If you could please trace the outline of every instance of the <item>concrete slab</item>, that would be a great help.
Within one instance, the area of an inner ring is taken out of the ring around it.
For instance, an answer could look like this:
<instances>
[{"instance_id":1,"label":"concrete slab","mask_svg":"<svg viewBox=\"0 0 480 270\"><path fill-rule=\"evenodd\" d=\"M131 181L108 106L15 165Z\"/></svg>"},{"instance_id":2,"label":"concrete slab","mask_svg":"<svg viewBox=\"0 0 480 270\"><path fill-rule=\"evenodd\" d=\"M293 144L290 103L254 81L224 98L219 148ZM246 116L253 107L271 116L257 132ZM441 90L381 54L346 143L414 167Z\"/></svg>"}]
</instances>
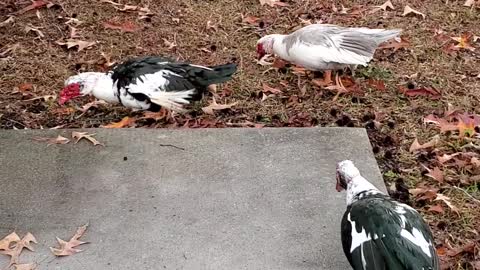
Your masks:
<instances>
[{"instance_id":1,"label":"concrete slab","mask_svg":"<svg viewBox=\"0 0 480 270\"><path fill-rule=\"evenodd\" d=\"M342 252L339 233L339 222L345 208L345 193L337 193L334 188L335 163L340 160L351 159L378 187L383 185L366 133L363 129L327 128L258 129L154 130L147 129L85 130L97 133L96 138L105 143L107 147L95 147L84 141L74 144L48 146L44 143L32 141L33 136L55 136L59 134L70 138L71 130L54 130L0 131L0 238L15 229L21 235L28 231L34 234L39 242L34 253L24 250L20 262L36 261L39 265L38 269L76 270L81 269L278 269L350 269ZM70 257L55 259L47 247L56 246L55 235L68 241L77 227L87 222L91 224L83 239L92 243L82 246L83 252ZM1 254L0 269L8 259Z\"/></svg>"}]
</instances>

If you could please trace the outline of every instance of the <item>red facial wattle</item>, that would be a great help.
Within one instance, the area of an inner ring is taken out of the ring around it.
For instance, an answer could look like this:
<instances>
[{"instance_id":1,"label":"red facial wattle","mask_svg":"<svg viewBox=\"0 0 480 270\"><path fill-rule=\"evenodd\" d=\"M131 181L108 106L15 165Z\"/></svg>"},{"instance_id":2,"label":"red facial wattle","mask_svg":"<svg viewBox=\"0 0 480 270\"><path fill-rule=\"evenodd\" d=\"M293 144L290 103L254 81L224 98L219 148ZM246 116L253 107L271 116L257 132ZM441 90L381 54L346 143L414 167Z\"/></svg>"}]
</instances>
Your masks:
<instances>
[{"instance_id":1,"label":"red facial wattle","mask_svg":"<svg viewBox=\"0 0 480 270\"><path fill-rule=\"evenodd\" d=\"M263 44L259 43L261 44L257 44L257 58L259 59L263 58L266 54L266 53L263 47Z\"/></svg>"},{"instance_id":2,"label":"red facial wattle","mask_svg":"<svg viewBox=\"0 0 480 270\"><path fill-rule=\"evenodd\" d=\"M79 96L80 96L80 84L76 83L73 83L68 85L61 90L59 100L59 104L62 105L71 99L76 97Z\"/></svg>"}]
</instances>

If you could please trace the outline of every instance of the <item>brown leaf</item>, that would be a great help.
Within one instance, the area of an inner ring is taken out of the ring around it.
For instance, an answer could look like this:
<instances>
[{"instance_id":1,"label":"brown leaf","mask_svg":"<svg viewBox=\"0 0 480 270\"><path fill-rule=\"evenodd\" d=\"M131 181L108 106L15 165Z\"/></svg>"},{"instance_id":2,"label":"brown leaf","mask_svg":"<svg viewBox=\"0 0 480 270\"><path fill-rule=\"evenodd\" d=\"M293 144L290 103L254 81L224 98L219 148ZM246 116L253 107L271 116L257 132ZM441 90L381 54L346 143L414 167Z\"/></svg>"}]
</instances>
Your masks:
<instances>
[{"instance_id":1,"label":"brown leaf","mask_svg":"<svg viewBox=\"0 0 480 270\"><path fill-rule=\"evenodd\" d=\"M18 14L22 14L31 10L39 9L40 8L45 6L50 3L49 2L42 0L33 0L31 4L29 6L25 7L22 9L16 12Z\"/></svg>"},{"instance_id":2,"label":"brown leaf","mask_svg":"<svg viewBox=\"0 0 480 270\"><path fill-rule=\"evenodd\" d=\"M475 136L475 127L477 123L476 123L475 119L471 118L468 114L464 114L460 116L459 117L459 121L457 126L459 131L459 136L462 138L466 136L471 137Z\"/></svg>"},{"instance_id":3,"label":"brown leaf","mask_svg":"<svg viewBox=\"0 0 480 270\"><path fill-rule=\"evenodd\" d=\"M370 13L374 13L380 10L387 11L389 9L393 10L395 9L393 5L390 0L387 1L383 4L379 6L375 6L373 10L371 11L370 12Z\"/></svg>"},{"instance_id":4,"label":"brown leaf","mask_svg":"<svg viewBox=\"0 0 480 270\"><path fill-rule=\"evenodd\" d=\"M380 91L385 91L386 89L384 81L380 80L376 80L371 78L369 80L368 78L367 84L373 88Z\"/></svg>"},{"instance_id":5,"label":"brown leaf","mask_svg":"<svg viewBox=\"0 0 480 270\"><path fill-rule=\"evenodd\" d=\"M425 96L430 98L431 99L439 99L442 97L441 96L440 92L435 89L431 87L425 87L413 89L409 89L403 86L399 86L399 91L404 94L404 95L413 97L420 96Z\"/></svg>"},{"instance_id":6,"label":"brown leaf","mask_svg":"<svg viewBox=\"0 0 480 270\"><path fill-rule=\"evenodd\" d=\"M417 201L426 200L431 200L436 198L438 189L422 187L417 187L419 188L409 189L409 193L410 193L415 196L423 195L421 197L417 197L416 199Z\"/></svg>"},{"instance_id":7,"label":"brown leaf","mask_svg":"<svg viewBox=\"0 0 480 270\"><path fill-rule=\"evenodd\" d=\"M17 232L13 232L11 233L0 240L0 250L6 250L10 249L10 246L14 244L12 244L13 242L15 244L21 240L19 236L15 233Z\"/></svg>"},{"instance_id":8,"label":"brown leaf","mask_svg":"<svg viewBox=\"0 0 480 270\"><path fill-rule=\"evenodd\" d=\"M459 255L463 253L467 253L474 254L475 252L475 242L470 242L465 245L461 247L460 247L447 251L447 255L453 257Z\"/></svg>"},{"instance_id":9,"label":"brown leaf","mask_svg":"<svg viewBox=\"0 0 480 270\"><path fill-rule=\"evenodd\" d=\"M449 161L458 155L463 154L459 152L459 153L450 154L449 156L449 154L445 154L441 156L437 156L438 161L442 164L443 164Z\"/></svg>"},{"instance_id":10,"label":"brown leaf","mask_svg":"<svg viewBox=\"0 0 480 270\"><path fill-rule=\"evenodd\" d=\"M47 146L49 146L55 144L67 144L71 141L70 140L60 135L59 134L56 138L40 137L34 137L33 140L41 142L47 142Z\"/></svg>"},{"instance_id":11,"label":"brown leaf","mask_svg":"<svg viewBox=\"0 0 480 270\"><path fill-rule=\"evenodd\" d=\"M122 23L108 22L108 21L103 23L103 26L108 29L120 30L124 32L135 32L139 30L141 28L138 26L134 23L130 21L126 21Z\"/></svg>"},{"instance_id":12,"label":"brown leaf","mask_svg":"<svg viewBox=\"0 0 480 270\"><path fill-rule=\"evenodd\" d=\"M430 169L427 168L427 169L429 172L429 173L425 175L428 176L432 178L440 183L443 183L444 181L444 175L442 171L441 171L439 167L434 167L434 168L430 170Z\"/></svg>"},{"instance_id":13,"label":"brown leaf","mask_svg":"<svg viewBox=\"0 0 480 270\"><path fill-rule=\"evenodd\" d=\"M262 85L262 92L265 93L280 94L284 93L280 90L276 88L270 87L268 84L264 83Z\"/></svg>"},{"instance_id":14,"label":"brown leaf","mask_svg":"<svg viewBox=\"0 0 480 270\"><path fill-rule=\"evenodd\" d=\"M475 4L476 0L466 0L464 4L463 5L463 6L470 7L471 7Z\"/></svg>"},{"instance_id":15,"label":"brown leaf","mask_svg":"<svg viewBox=\"0 0 480 270\"><path fill-rule=\"evenodd\" d=\"M77 51L79 52L96 44L96 42L95 41L89 42L91 41L86 41L71 39L67 39L67 41L66 42L58 41L54 42L57 43L59 45L63 46L67 46L67 49L78 46L78 47Z\"/></svg>"},{"instance_id":16,"label":"brown leaf","mask_svg":"<svg viewBox=\"0 0 480 270\"><path fill-rule=\"evenodd\" d=\"M410 14L418 15L422 16L423 19L425 19L426 15L418 11L411 8L410 6L406 5L404 9L404 11L402 15L402 16L406 16Z\"/></svg>"},{"instance_id":17,"label":"brown leaf","mask_svg":"<svg viewBox=\"0 0 480 270\"><path fill-rule=\"evenodd\" d=\"M155 119L153 120L158 121L166 118L168 114L167 113L166 111L162 111L162 110L159 112L152 112L148 111L144 112L143 116L139 119Z\"/></svg>"},{"instance_id":18,"label":"brown leaf","mask_svg":"<svg viewBox=\"0 0 480 270\"><path fill-rule=\"evenodd\" d=\"M450 198L442 194L437 194L435 201L442 201L454 212L458 214L459 214L459 209L451 203Z\"/></svg>"},{"instance_id":19,"label":"brown leaf","mask_svg":"<svg viewBox=\"0 0 480 270\"><path fill-rule=\"evenodd\" d=\"M454 44L454 48L459 49L464 49L472 51L476 50L475 49L475 47L474 47L469 43L470 35L463 35L459 37L452 37L450 38L458 43L455 46Z\"/></svg>"},{"instance_id":20,"label":"brown leaf","mask_svg":"<svg viewBox=\"0 0 480 270\"><path fill-rule=\"evenodd\" d=\"M407 41L402 38L403 39L399 42L394 39L384 42L378 46L378 49L386 49L393 48L394 53L395 52L400 49L402 48L406 48L410 46L410 42Z\"/></svg>"},{"instance_id":21,"label":"brown leaf","mask_svg":"<svg viewBox=\"0 0 480 270\"><path fill-rule=\"evenodd\" d=\"M437 205L431 206L429 207L428 211L440 213L444 213L444 209L443 208L440 204L435 204Z\"/></svg>"},{"instance_id":22,"label":"brown leaf","mask_svg":"<svg viewBox=\"0 0 480 270\"><path fill-rule=\"evenodd\" d=\"M431 123L435 124L440 127L441 134L447 131L454 131L458 130L458 123L451 123L444 119L431 114L425 117L424 118L424 123L427 123L425 124Z\"/></svg>"},{"instance_id":23,"label":"brown leaf","mask_svg":"<svg viewBox=\"0 0 480 270\"><path fill-rule=\"evenodd\" d=\"M18 264L18 258L23 250L25 248L26 248L31 251L35 251L31 244L32 243L37 243L37 241L34 236L30 233L28 232L21 240L17 241L15 245L11 248L7 246L8 247L4 250L0 251L0 254L3 254L11 257L10 262L7 268L7 269L11 266L17 264ZM12 235L13 239L16 237Z\"/></svg>"},{"instance_id":24,"label":"brown leaf","mask_svg":"<svg viewBox=\"0 0 480 270\"><path fill-rule=\"evenodd\" d=\"M33 270L35 269L37 265L34 263L30 263L28 264L14 264L15 270Z\"/></svg>"},{"instance_id":25,"label":"brown leaf","mask_svg":"<svg viewBox=\"0 0 480 270\"><path fill-rule=\"evenodd\" d=\"M26 33L32 32L31 31L36 33L37 35L37 37L42 38L45 36L42 31L41 31L37 28L30 25L26 25L24 29Z\"/></svg>"},{"instance_id":26,"label":"brown leaf","mask_svg":"<svg viewBox=\"0 0 480 270\"><path fill-rule=\"evenodd\" d=\"M88 111L89 109L93 107L98 108L98 105L103 105L108 104L105 101L101 100L95 100L93 101L88 103L82 106L83 107L79 110L84 113Z\"/></svg>"},{"instance_id":27,"label":"brown leaf","mask_svg":"<svg viewBox=\"0 0 480 270\"><path fill-rule=\"evenodd\" d=\"M34 89L34 87L32 83L24 83L18 86L18 90L21 92L24 92L29 91Z\"/></svg>"},{"instance_id":28,"label":"brown leaf","mask_svg":"<svg viewBox=\"0 0 480 270\"><path fill-rule=\"evenodd\" d=\"M76 139L75 144L83 138L84 138L91 142L95 147L97 145L106 146L102 143L101 143L93 137L96 134L89 134L86 132L77 132L73 131L71 136L72 136L73 139Z\"/></svg>"},{"instance_id":29,"label":"brown leaf","mask_svg":"<svg viewBox=\"0 0 480 270\"><path fill-rule=\"evenodd\" d=\"M127 116L121 120L121 121L109 124L101 127L105 128L121 128L131 126L135 124L136 118L131 118Z\"/></svg>"},{"instance_id":30,"label":"brown leaf","mask_svg":"<svg viewBox=\"0 0 480 270\"><path fill-rule=\"evenodd\" d=\"M235 102L230 104L217 104L217 103L214 97L213 100L211 104L209 106L201 108L203 109L201 110L207 114L215 115L214 111L217 110L222 110L231 108L237 104L239 102Z\"/></svg>"},{"instance_id":31,"label":"brown leaf","mask_svg":"<svg viewBox=\"0 0 480 270\"><path fill-rule=\"evenodd\" d=\"M440 142L440 136L436 135L429 141L423 144L421 144L419 143L417 138L416 137L409 150L411 152L414 152L418 150L423 149L434 147Z\"/></svg>"},{"instance_id":32,"label":"brown leaf","mask_svg":"<svg viewBox=\"0 0 480 270\"><path fill-rule=\"evenodd\" d=\"M52 252L55 256L69 256L77 253L83 251L79 249L75 249L75 246L76 247L83 244L88 243L88 242L79 241L78 239L83 236L89 224L85 224L84 226L78 227L76 232L72 238L67 242L57 237L57 241L59 242L60 246L60 248L56 248L50 247L50 248Z\"/></svg>"},{"instance_id":33,"label":"brown leaf","mask_svg":"<svg viewBox=\"0 0 480 270\"><path fill-rule=\"evenodd\" d=\"M242 20L243 23L247 23L251 24L256 25L261 19L257 17L249 15L249 16L244 17Z\"/></svg>"}]
</instances>

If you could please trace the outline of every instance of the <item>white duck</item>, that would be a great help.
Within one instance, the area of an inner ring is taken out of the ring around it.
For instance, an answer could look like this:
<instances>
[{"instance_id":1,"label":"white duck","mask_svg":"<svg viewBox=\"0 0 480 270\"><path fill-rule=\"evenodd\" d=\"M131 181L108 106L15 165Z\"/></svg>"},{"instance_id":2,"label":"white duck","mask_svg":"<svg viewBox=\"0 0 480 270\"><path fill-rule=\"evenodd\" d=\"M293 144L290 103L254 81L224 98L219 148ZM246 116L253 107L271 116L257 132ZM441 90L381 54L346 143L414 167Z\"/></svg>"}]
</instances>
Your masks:
<instances>
[{"instance_id":1,"label":"white duck","mask_svg":"<svg viewBox=\"0 0 480 270\"><path fill-rule=\"evenodd\" d=\"M267 54L274 54L284 60L303 67L309 70L318 71L324 71L324 77L323 84L327 85L331 83L331 71L359 65L366 66L368 62L372 59L375 51L379 44L399 35L402 30L398 29L387 30L383 29L355 28L349 28L328 24L313 24L304 27L288 35L277 34L273 34L262 37L257 42L257 54L260 59Z\"/></svg>"}]
</instances>

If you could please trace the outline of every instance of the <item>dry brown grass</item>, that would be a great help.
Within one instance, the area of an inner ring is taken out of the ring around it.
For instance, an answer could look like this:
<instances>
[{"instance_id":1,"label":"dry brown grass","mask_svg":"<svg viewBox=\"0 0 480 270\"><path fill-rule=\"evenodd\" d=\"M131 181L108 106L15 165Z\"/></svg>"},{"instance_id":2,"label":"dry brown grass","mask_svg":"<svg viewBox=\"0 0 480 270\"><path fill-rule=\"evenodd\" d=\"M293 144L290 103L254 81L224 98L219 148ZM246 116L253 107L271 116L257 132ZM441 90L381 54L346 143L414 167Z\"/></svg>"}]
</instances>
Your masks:
<instances>
[{"instance_id":1,"label":"dry brown grass","mask_svg":"<svg viewBox=\"0 0 480 270\"><path fill-rule=\"evenodd\" d=\"M99 69L93 62L102 59L101 53L111 56L113 61L121 61L127 57L143 55L166 55L204 65L220 64L231 61L239 62L239 70L234 79L222 87L219 102L240 102L234 109L218 113L215 117L203 114L199 108L209 102L195 105L193 112L176 120L138 121L137 126L154 127L198 126L224 127L231 123L244 123L248 121L269 126L366 126L378 161L388 185L396 183L414 187L420 183L439 187L442 194L449 196L460 209L460 215L453 214L445 205L445 214L437 214L426 210L433 202L410 200L426 217L435 232L437 246L457 247L478 239L480 217L478 207L471 197L480 198L478 179L464 186L456 179L470 177L479 171L465 170L459 167L445 168L447 183L439 184L427 177L421 163L429 166L435 162L435 153L424 151L414 155L408 151L414 138L424 141L439 133L437 129L423 125L423 117L432 113L441 114L449 103L470 113L480 113L479 51L460 51L455 55L444 53L441 42L434 39L435 29L441 29L449 36L458 36L463 33L474 33L480 35L480 17L478 9L463 7L463 1L428 1L428 5L422 1L411 1L407 4L427 14L426 19L400 16L406 1L392 1L397 10L387 12L365 13L356 17L332 11L333 0L290 1L290 7L274 9L260 6L257 0L236 0L199 1L191 0L129 1L132 5L147 5L155 14L150 21L139 20L137 14L118 12L112 5L98 1L62 1L63 8L40 9L41 19L33 11L14 17L15 23L0 29L0 53L16 43L19 47L0 60L0 128L97 127L136 113L112 105L93 108L83 115L77 110L66 111L59 108L54 100L30 99L58 93L67 77L78 71ZM390 50L378 52L370 67L357 73L357 80L366 93L362 96L345 95L333 102L334 93L314 87L307 82L304 96L297 87L297 77L287 70L273 71L262 74L267 68L257 65L255 58L255 42L261 36L268 33L287 33L300 25L299 17L347 26L398 28L404 29L403 35L410 41L412 47L394 52ZM84 22L77 27L82 39L99 42L90 49L80 52L59 46L54 42L68 37L69 30L61 17L74 17ZM442 99L434 100L425 97L407 98L398 91L398 85L409 84L416 86L433 86L441 91ZM134 33L125 33L103 28L102 23L109 20L132 21L144 28ZM442 146L437 149L437 153L453 153L467 142L442 134ZM473 269L469 262L475 257L467 252L449 260L451 269ZM0 5L0 21L7 19L7 15L27 5L12 0ZM262 82L281 89L284 94L261 101ZM383 91L367 88L366 78L380 79L386 81L387 89ZM344 0L344 7L381 5L381 1L365 1ZM258 16L265 27L242 22L242 16ZM26 33L24 29L29 24L40 29L45 36L39 39L34 32ZM380 128L372 125L374 114L384 113ZM26 83L34 84L34 88L23 92L14 92L15 88ZM169 50L162 39L178 43L174 51ZM405 191L400 188L397 194L406 201ZM207 28L208 21L217 26L216 30ZM76 102L77 106L88 102L84 99ZM452 186L458 186L467 192L469 196Z\"/></svg>"}]
</instances>

